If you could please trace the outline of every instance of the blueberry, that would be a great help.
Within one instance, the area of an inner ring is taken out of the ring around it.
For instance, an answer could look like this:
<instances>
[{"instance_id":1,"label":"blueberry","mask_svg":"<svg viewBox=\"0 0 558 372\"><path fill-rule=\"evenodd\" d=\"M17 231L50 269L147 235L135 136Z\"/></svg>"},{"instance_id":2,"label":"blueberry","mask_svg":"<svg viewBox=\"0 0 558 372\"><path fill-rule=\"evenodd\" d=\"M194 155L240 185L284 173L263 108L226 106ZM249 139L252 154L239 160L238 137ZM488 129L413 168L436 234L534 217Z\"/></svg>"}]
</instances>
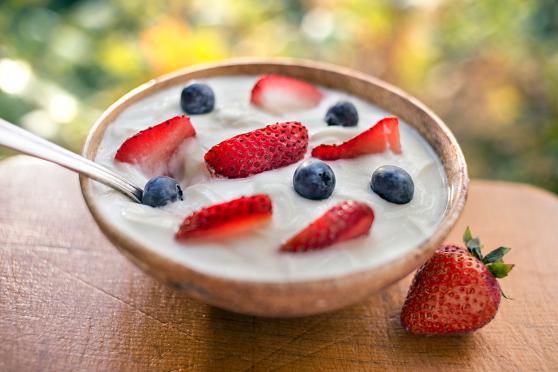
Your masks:
<instances>
[{"instance_id":1,"label":"blueberry","mask_svg":"<svg viewBox=\"0 0 558 372\"><path fill-rule=\"evenodd\" d=\"M188 114L204 114L213 110L215 103L215 96L213 90L208 85L200 83L194 83L184 88L181 93L181 108Z\"/></svg>"},{"instance_id":2,"label":"blueberry","mask_svg":"<svg viewBox=\"0 0 558 372\"><path fill-rule=\"evenodd\" d=\"M406 204L412 200L414 193L414 184L410 175L403 169L399 167L391 165L384 165L375 170L372 176L370 186L372 190L382 198L390 202L398 204Z\"/></svg>"},{"instance_id":3,"label":"blueberry","mask_svg":"<svg viewBox=\"0 0 558 372\"><path fill-rule=\"evenodd\" d=\"M160 207L178 200L178 199L183 200L183 192L177 181L172 178L164 176L159 176L150 179L147 183L144 188L142 199L142 204L148 205L154 207Z\"/></svg>"},{"instance_id":4,"label":"blueberry","mask_svg":"<svg viewBox=\"0 0 558 372\"><path fill-rule=\"evenodd\" d=\"M326 114L325 119L328 125L354 126L356 126L358 122L359 118L358 113L356 107L351 103L346 101L342 101L337 103L329 108Z\"/></svg>"},{"instance_id":5,"label":"blueberry","mask_svg":"<svg viewBox=\"0 0 558 372\"><path fill-rule=\"evenodd\" d=\"M308 199L319 200L328 198L332 193L335 187L336 182L335 175L330 166L323 162L318 160L308 160L299 165L293 176L293 185L296 192L300 195Z\"/></svg>"}]
</instances>

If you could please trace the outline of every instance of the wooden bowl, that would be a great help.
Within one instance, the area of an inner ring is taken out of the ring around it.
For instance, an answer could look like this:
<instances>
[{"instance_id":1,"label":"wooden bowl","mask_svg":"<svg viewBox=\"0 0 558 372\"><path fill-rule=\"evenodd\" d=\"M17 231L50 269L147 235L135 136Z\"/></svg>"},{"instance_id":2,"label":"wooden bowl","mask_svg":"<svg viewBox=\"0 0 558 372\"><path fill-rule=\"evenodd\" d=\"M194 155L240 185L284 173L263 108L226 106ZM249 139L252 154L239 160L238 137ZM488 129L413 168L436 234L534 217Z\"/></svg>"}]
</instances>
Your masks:
<instances>
[{"instance_id":1,"label":"wooden bowl","mask_svg":"<svg viewBox=\"0 0 558 372\"><path fill-rule=\"evenodd\" d=\"M86 202L94 218L105 235L133 262L149 274L201 301L236 312L261 316L288 317L316 314L337 309L363 300L375 292L404 277L426 260L442 242L456 222L464 207L469 183L466 164L462 151L451 132L439 118L419 101L385 82L361 73L341 67L308 61L285 59L267 59L263 60L243 59L188 68L151 81L135 89L120 99L103 114L91 130L84 147L84 156L94 160L99 144L107 127L129 105L162 89L179 84L183 85L190 80L222 75L262 74L273 73L283 74L350 93L373 103L404 120L419 131L430 144L441 159L448 179L449 197L447 208L440 224L433 234L422 244L406 254L385 264L381 267L338 277L298 282L276 283L233 280L203 273L154 252L140 242L127 237L99 213L97 201L91 193L91 179L80 177L81 187Z\"/></svg>"}]
</instances>

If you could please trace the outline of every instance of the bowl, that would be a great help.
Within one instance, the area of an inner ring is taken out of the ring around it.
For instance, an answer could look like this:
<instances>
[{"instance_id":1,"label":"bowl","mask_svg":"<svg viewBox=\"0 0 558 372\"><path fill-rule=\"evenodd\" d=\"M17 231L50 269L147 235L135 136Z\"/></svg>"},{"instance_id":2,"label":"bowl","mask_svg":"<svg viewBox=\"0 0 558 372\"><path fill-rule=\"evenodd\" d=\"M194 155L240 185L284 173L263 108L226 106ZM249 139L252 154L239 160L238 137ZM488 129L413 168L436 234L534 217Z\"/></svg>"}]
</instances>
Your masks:
<instances>
[{"instance_id":1,"label":"bowl","mask_svg":"<svg viewBox=\"0 0 558 372\"><path fill-rule=\"evenodd\" d=\"M462 152L455 138L445 124L427 107L401 90L378 79L350 69L312 61L285 59L243 59L196 66L178 71L153 80L131 91L107 109L89 132L83 151L85 157L94 160L105 130L127 106L162 89L179 84L184 86L189 80L225 75L253 75L273 73L287 75L327 87L348 92L374 104L401 118L417 130L432 147L441 160L447 177L449 190L447 207L437 228L425 241L404 255L388 262L381 267L323 279L291 282L261 282L238 280L206 274L155 252L136 239L123 233L100 213L98 204L91 191L92 180L81 176L80 183L85 201L100 229L121 252L144 271L193 298L218 307L239 313L271 317L289 317L310 315L334 310L362 301L375 292L406 276L428 258L443 241L456 222L464 207L469 183L466 163Z\"/></svg>"}]
</instances>

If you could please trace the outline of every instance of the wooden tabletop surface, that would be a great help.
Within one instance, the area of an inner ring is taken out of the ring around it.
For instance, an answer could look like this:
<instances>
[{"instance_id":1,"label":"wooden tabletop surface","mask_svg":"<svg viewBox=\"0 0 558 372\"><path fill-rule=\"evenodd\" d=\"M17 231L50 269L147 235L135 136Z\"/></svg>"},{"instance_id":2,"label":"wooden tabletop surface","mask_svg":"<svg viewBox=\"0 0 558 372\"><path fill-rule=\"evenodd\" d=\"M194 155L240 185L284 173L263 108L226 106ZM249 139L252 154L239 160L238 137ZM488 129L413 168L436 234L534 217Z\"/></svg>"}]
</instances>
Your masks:
<instances>
[{"instance_id":1,"label":"wooden tabletop surface","mask_svg":"<svg viewBox=\"0 0 558 372\"><path fill-rule=\"evenodd\" d=\"M0 163L0 344L0 371L133 370L295 370L474 370L556 370L558 363L558 198L549 193L529 186L497 182L473 181L465 213L447 241L458 242L465 226L469 224L489 248L503 243L513 248L506 261L517 264L510 276L500 283L513 300L504 300L494 321L476 333L464 336L426 337L407 334L399 325L398 316L409 282L409 277L373 296L365 302L334 313L298 319L268 319L234 314L194 301L150 278L130 263L105 239L92 220L82 200L76 175L50 164L25 157L16 157Z\"/></svg>"}]
</instances>

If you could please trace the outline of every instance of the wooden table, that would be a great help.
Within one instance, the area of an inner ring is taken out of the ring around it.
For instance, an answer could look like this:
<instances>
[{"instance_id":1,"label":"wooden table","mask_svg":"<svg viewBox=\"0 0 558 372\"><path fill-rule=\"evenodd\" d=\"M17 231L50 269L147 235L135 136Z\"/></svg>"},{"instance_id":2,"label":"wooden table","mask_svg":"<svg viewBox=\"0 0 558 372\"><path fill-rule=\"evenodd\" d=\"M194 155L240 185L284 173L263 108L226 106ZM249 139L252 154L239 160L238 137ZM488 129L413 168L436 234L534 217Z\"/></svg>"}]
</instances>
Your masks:
<instances>
[{"instance_id":1,"label":"wooden table","mask_svg":"<svg viewBox=\"0 0 558 372\"><path fill-rule=\"evenodd\" d=\"M518 264L511 275L502 282L504 290L515 300L504 300L495 321L474 334L450 337L421 337L407 334L398 323L398 314L409 283L409 277L370 298L367 302L337 312L307 318L280 320L237 315L196 302L148 277L130 263L111 246L96 227L81 198L76 175L47 163L25 157L17 157L0 163L0 371L49 370L53 371L76 370L360 370L476 369L481 370L556 370L558 363L558 199L550 193L529 186L496 182L474 181L464 216L448 240L458 242L465 226L471 225L474 233L481 235L489 248L502 243L513 248L507 260Z\"/></svg>"}]
</instances>

